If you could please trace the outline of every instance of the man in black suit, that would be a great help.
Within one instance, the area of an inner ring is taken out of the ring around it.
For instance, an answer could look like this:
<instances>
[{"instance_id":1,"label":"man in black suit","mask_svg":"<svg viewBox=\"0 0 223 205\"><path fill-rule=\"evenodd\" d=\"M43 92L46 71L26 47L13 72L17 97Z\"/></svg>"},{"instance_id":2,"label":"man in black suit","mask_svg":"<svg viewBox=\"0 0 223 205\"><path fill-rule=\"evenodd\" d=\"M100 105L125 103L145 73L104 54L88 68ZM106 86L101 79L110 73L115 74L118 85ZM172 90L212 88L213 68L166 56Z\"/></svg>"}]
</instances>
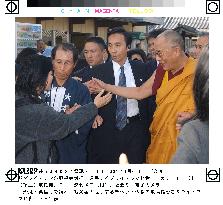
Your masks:
<instances>
[{"instance_id":1,"label":"man in black suit","mask_svg":"<svg viewBox=\"0 0 223 205\"><path fill-rule=\"evenodd\" d=\"M106 45L104 41L101 37L89 37L85 42L84 48L83 51L84 56L88 65L88 66L85 67L75 72L74 72L73 76L76 77L80 78L81 82L84 83L85 83L91 80L92 78L92 71L94 66L104 63L107 59L106 58L107 51L106 50Z\"/></svg>"},{"instance_id":2,"label":"man in black suit","mask_svg":"<svg viewBox=\"0 0 223 205\"><path fill-rule=\"evenodd\" d=\"M104 164L105 163L118 163L119 154L123 153L127 154L130 163L143 163L145 160L145 155L149 140L148 133L148 108L147 99L139 101L132 99L122 99L118 96L114 95L111 102L106 106L99 110L99 114L104 120L102 125L96 129L92 130L88 143L88 163ZM127 52L131 43L131 39L128 33L122 28L117 27L108 32L108 50L112 58L112 61L96 66L93 70L93 75L94 77L102 80L107 83L118 85L122 84L122 86L133 87L142 85L149 77L147 65L137 61L129 61L127 57Z\"/></svg>"}]
</instances>

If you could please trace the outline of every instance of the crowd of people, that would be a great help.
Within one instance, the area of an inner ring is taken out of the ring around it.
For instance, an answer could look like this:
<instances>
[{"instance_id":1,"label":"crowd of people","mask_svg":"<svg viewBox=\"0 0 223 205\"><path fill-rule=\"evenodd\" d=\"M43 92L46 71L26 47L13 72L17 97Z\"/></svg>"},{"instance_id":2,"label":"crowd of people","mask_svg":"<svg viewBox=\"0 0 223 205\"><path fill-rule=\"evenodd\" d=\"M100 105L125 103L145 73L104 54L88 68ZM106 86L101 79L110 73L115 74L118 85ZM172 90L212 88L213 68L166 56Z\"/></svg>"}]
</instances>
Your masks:
<instances>
[{"instance_id":1,"label":"crowd of people","mask_svg":"<svg viewBox=\"0 0 223 205\"><path fill-rule=\"evenodd\" d=\"M184 41L181 35L173 30L154 30L148 34L148 55L141 49L131 49L131 35L121 27L115 27L108 30L106 42L100 37L91 37L86 40L82 52L85 59L86 65L80 63L79 53L73 44L58 42L56 46L46 46L42 40L37 41L37 49L26 48L19 53L16 60L16 80L15 89L16 93L15 110L15 163L100 164L114 164L119 163L119 157L124 158L124 163L140 164L144 163L153 164L182 163L209 163L209 70L208 33L201 34L195 45L194 56L184 51Z\"/></svg>"}]
</instances>

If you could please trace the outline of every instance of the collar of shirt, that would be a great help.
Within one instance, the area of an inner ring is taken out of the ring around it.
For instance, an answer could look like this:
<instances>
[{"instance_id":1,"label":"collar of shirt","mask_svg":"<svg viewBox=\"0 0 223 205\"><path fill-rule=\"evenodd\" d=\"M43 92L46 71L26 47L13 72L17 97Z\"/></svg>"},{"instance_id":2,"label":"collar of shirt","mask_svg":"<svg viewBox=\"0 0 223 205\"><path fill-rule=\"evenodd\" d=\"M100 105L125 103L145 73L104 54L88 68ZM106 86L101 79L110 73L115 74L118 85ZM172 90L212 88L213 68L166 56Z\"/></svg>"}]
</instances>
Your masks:
<instances>
[{"instance_id":1,"label":"collar of shirt","mask_svg":"<svg viewBox=\"0 0 223 205\"><path fill-rule=\"evenodd\" d=\"M126 78L126 86L129 87L136 87L135 81L131 66L129 62L128 58L127 58L123 66L124 66L124 71ZM138 102L137 100L133 99L127 99L127 116L130 117L137 115L139 113ZM119 76L121 71L120 67L122 67L116 62L112 61L113 65L114 74L115 80L115 85L118 85L119 81Z\"/></svg>"},{"instance_id":2,"label":"collar of shirt","mask_svg":"<svg viewBox=\"0 0 223 205\"><path fill-rule=\"evenodd\" d=\"M121 71L120 67L121 67L118 63L112 60L114 73L115 79L115 85L118 85L119 80L119 76ZM127 58L123 66L124 66L124 72L126 77L126 81L128 77L127 74L128 76L128 71L131 70L131 66L129 62L128 58ZM127 81L126 84L128 85Z\"/></svg>"}]
</instances>

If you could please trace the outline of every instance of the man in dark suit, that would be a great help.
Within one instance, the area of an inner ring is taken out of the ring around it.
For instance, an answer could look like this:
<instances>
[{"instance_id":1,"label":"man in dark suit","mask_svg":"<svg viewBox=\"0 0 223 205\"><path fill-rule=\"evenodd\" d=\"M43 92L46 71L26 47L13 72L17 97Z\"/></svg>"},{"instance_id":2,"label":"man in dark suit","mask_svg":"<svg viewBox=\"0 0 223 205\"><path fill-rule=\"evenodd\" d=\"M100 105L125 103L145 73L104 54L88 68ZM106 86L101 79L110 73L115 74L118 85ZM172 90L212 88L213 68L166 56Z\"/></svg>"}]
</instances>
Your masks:
<instances>
[{"instance_id":1,"label":"man in dark suit","mask_svg":"<svg viewBox=\"0 0 223 205\"><path fill-rule=\"evenodd\" d=\"M106 106L99 110L99 114L104 120L102 125L96 129L92 130L88 143L88 163L95 163L99 164L104 163L118 163L119 154L123 153L127 154L130 163L143 163L145 160L145 155L149 140L148 133L148 108L147 99L138 101L133 99L124 99L114 95L111 102ZM129 61L127 57L127 52L131 43L131 39L128 33L122 28L114 28L108 32L108 50L112 58L112 61L96 66L93 70L93 75L94 77L102 80L107 83L130 87L134 87L142 85L149 77L147 65L137 61Z\"/></svg>"},{"instance_id":2,"label":"man in dark suit","mask_svg":"<svg viewBox=\"0 0 223 205\"><path fill-rule=\"evenodd\" d=\"M91 80L92 78L92 70L94 66L104 63L105 60L106 62L106 56L107 52L106 49L106 45L104 41L101 37L89 37L86 41L84 46L83 53L85 58L88 65L88 66L85 67L75 72L74 72L73 76L76 77L80 78L81 82L84 83Z\"/></svg>"},{"instance_id":3,"label":"man in dark suit","mask_svg":"<svg viewBox=\"0 0 223 205\"><path fill-rule=\"evenodd\" d=\"M95 66L104 63L107 59L107 54L106 45L104 41L101 37L90 37L86 40L83 51L84 55L84 56L88 65L81 69L73 73L73 77L79 80L87 86L91 94L91 80L93 76L92 72ZM92 128L96 128L102 124L103 122L103 118L102 120L101 116L97 115L92 126Z\"/></svg>"}]
</instances>

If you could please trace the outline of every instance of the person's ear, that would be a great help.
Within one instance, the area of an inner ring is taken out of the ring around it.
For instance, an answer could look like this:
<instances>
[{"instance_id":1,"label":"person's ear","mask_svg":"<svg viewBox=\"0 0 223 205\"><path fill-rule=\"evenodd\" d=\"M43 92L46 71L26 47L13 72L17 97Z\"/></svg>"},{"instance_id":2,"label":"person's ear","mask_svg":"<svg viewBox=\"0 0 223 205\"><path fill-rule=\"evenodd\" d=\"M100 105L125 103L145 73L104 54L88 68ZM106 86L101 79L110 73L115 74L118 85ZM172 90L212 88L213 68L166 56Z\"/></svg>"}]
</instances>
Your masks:
<instances>
[{"instance_id":1,"label":"person's ear","mask_svg":"<svg viewBox=\"0 0 223 205\"><path fill-rule=\"evenodd\" d=\"M108 59L106 59L108 56L107 52L104 48L103 53L103 60L104 62Z\"/></svg>"},{"instance_id":2,"label":"person's ear","mask_svg":"<svg viewBox=\"0 0 223 205\"><path fill-rule=\"evenodd\" d=\"M178 57L181 53L181 49L178 47L173 48L175 49L175 52Z\"/></svg>"}]
</instances>

